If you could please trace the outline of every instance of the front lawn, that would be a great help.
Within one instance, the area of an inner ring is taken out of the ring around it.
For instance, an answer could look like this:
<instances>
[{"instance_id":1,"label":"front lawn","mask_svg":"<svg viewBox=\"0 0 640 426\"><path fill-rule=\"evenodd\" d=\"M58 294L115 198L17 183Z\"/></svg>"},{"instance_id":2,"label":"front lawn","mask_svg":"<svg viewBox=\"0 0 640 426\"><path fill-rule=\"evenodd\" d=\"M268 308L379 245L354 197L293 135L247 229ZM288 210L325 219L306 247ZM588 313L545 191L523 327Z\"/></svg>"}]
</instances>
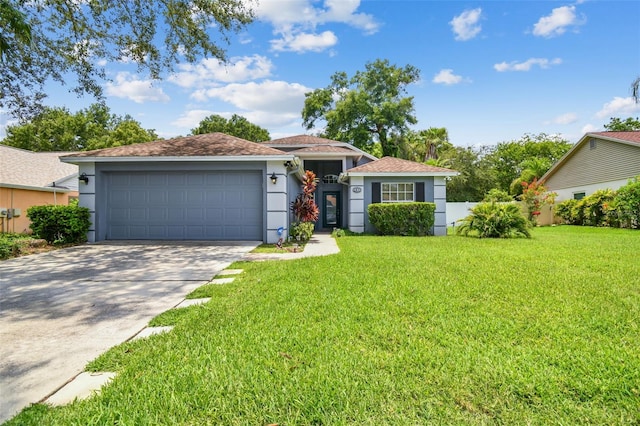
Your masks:
<instances>
[{"instance_id":1,"label":"front lawn","mask_svg":"<svg viewBox=\"0 0 640 426\"><path fill-rule=\"evenodd\" d=\"M95 398L52 410L36 405L24 411L12 424L222 424L226 425L444 424L639 424L640 412L640 230L564 227L534 229L532 239L503 240L467 238L339 237L340 254L322 258L233 264L246 271L232 284L207 288L213 301L164 318L177 323L172 332L120 345L94 361L89 369L118 372L116 379Z\"/></svg>"}]
</instances>

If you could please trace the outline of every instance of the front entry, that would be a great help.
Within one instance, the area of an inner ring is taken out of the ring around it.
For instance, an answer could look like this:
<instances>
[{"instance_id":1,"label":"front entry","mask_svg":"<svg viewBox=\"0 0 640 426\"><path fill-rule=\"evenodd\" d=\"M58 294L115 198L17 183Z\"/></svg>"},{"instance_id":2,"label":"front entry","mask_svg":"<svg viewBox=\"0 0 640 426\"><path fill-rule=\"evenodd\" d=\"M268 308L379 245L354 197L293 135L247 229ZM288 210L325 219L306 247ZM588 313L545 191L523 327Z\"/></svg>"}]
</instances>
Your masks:
<instances>
[{"instance_id":1,"label":"front entry","mask_svg":"<svg viewBox=\"0 0 640 426\"><path fill-rule=\"evenodd\" d=\"M340 192L336 191L325 191L323 195L322 205L323 209L322 219L323 228L327 228L332 229L341 227L340 214L340 209L341 201Z\"/></svg>"}]
</instances>

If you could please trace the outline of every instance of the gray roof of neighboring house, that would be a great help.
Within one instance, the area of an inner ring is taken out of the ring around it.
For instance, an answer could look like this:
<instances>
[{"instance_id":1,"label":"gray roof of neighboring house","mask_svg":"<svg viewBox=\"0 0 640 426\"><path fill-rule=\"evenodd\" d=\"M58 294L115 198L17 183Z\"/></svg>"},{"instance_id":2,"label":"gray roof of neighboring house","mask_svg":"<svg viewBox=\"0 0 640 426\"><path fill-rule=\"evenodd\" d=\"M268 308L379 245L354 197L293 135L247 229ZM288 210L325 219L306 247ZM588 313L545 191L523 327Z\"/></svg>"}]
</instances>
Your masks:
<instances>
[{"instance_id":1,"label":"gray roof of neighboring house","mask_svg":"<svg viewBox=\"0 0 640 426\"><path fill-rule=\"evenodd\" d=\"M70 152L33 152L0 144L0 184L33 187L51 187L53 183L78 173L78 166L61 162L59 157L71 154Z\"/></svg>"},{"instance_id":2,"label":"gray roof of neighboring house","mask_svg":"<svg viewBox=\"0 0 640 426\"><path fill-rule=\"evenodd\" d=\"M287 155L283 151L258 143L221 133L210 133L208 134L196 135L129 145L90 151L86 151L67 156L70 160L89 157L93 158L126 157L183 157L236 156L262 156Z\"/></svg>"},{"instance_id":3,"label":"gray roof of neighboring house","mask_svg":"<svg viewBox=\"0 0 640 426\"><path fill-rule=\"evenodd\" d=\"M427 175L432 174L445 175L449 175L453 176L458 174L456 171L445 168L432 166L408 160L391 157L385 157L350 169L345 172L348 174L360 173L369 174L388 173L392 174L405 173L418 174L423 173Z\"/></svg>"},{"instance_id":4,"label":"gray roof of neighboring house","mask_svg":"<svg viewBox=\"0 0 640 426\"><path fill-rule=\"evenodd\" d=\"M345 142L341 142L319 137L310 135L295 135L297 136L292 136L273 140L262 143L269 145L325 145L338 144L342 144Z\"/></svg>"}]
</instances>

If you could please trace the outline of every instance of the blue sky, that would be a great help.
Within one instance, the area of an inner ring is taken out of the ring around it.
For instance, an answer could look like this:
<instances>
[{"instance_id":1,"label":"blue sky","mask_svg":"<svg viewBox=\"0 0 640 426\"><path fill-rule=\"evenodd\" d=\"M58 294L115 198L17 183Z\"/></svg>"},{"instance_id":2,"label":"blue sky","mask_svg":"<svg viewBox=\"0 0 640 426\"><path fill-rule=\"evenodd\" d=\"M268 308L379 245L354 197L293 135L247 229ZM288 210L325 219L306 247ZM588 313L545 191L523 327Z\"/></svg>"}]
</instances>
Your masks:
<instances>
[{"instance_id":1,"label":"blue sky","mask_svg":"<svg viewBox=\"0 0 640 426\"><path fill-rule=\"evenodd\" d=\"M256 21L232 38L227 50L231 63L224 65L205 59L193 64L178 64L175 73L156 83L143 74L137 74L134 64L121 63L105 64L112 82L104 84L107 104L115 114L129 114L162 137L185 135L205 117L213 113L228 117L236 113L269 130L273 138L309 132L302 127L300 115L305 93L328 84L333 73L342 70L351 75L376 59L387 59L398 66L413 65L421 71L421 81L408 87L409 95L414 96L418 128L447 127L452 144L464 146L489 144L518 139L526 133L558 134L575 143L585 132L599 130L613 117L640 116L640 107L630 99L630 84L640 73L640 1L532 1L262 0L256 8ZM87 106L93 99L78 99L65 88L49 86L50 105L68 107L72 112ZM0 119L0 136L9 121L5 113Z\"/></svg>"}]
</instances>

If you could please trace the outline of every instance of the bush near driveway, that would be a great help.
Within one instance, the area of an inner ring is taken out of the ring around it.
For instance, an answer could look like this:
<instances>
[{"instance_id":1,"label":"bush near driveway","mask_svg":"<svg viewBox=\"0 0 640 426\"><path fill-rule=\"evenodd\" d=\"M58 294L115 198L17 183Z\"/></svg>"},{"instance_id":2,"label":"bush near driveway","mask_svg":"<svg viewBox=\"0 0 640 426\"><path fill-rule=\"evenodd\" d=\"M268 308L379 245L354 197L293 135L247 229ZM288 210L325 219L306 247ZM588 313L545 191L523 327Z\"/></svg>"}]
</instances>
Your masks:
<instances>
[{"instance_id":1,"label":"bush near driveway","mask_svg":"<svg viewBox=\"0 0 640 426\"><path fill-rule=\"evenodd\" d=\"M89 364L90 371L115 371L119 375L96 397L54 409L35 404L8 425L127 424L316 425L529 424L638 424L640 420L640 265L632 254L640 252L640 241L635 230L557 226L532 229L532 239L420 238L360 236L338 238L339 255L287 261L241 262L230 266L245 270L231 285L208 286L209 304L191 307L163 318L163 325L176 324L172 332L119 345Z\"/></svg>"},{"instance_id":2,"label":"bush near driveway","mask_svg":"<svg viewBox=\"0 0 640 426\"><path fill-rule=\"evenodd\" d=\"M34 234L50 243L61 244L66 244L81 243L86 241L86 235L90 227L90 213L88 208L71 205L44 205L42 206L32 206L27 211L27 216L31 221L31 228Z\"/></svg>"}]
</instances>

